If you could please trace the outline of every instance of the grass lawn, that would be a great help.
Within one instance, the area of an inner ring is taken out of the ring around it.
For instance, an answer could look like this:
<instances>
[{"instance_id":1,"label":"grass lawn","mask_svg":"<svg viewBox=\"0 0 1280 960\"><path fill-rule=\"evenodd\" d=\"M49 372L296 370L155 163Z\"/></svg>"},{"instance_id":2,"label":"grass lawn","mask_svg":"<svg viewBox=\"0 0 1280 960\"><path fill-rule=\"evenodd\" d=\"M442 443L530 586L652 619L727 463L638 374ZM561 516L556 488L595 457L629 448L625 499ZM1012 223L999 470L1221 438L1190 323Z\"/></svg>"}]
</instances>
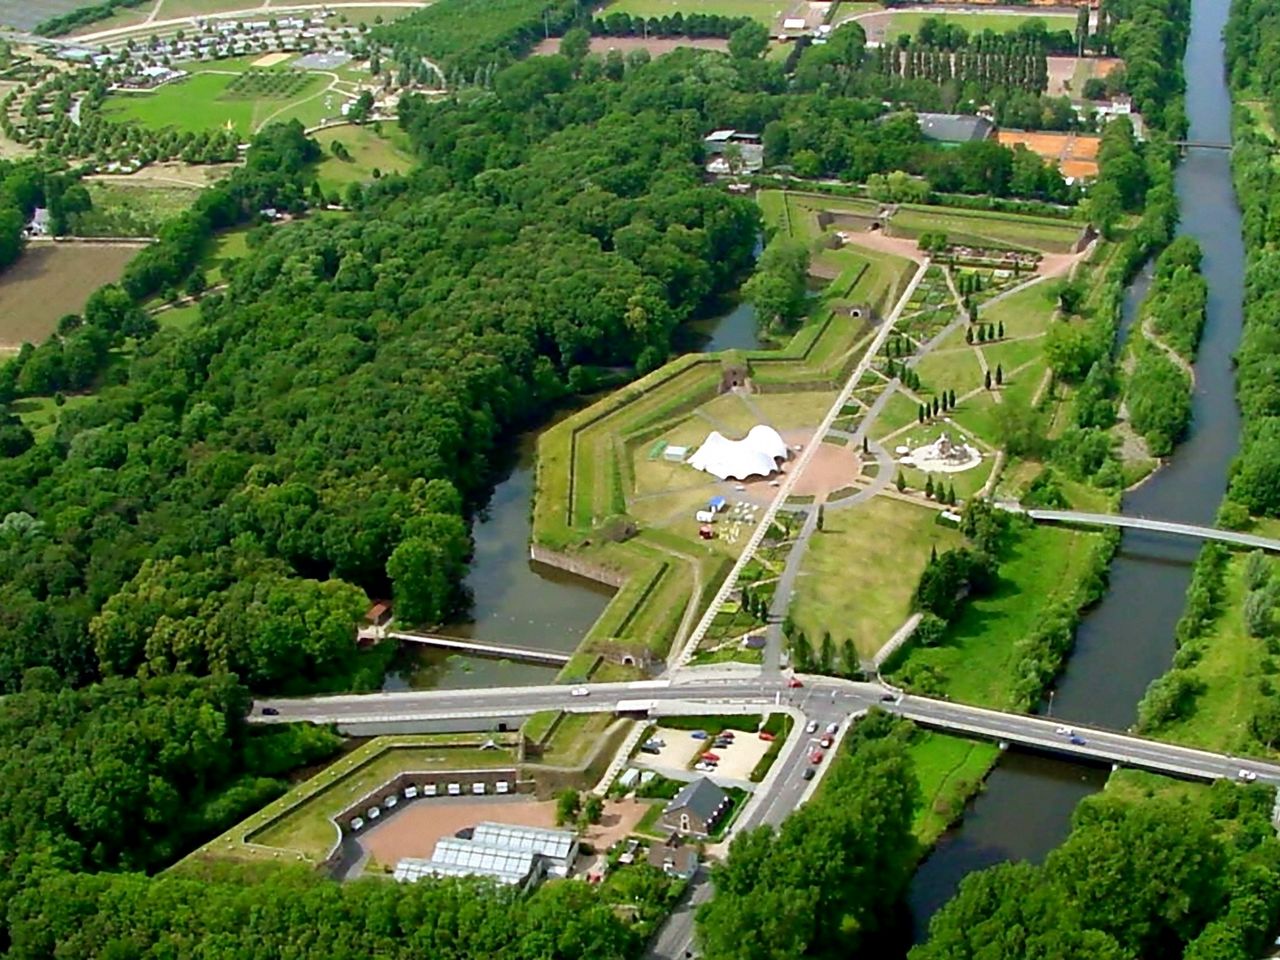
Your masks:
<instances>
[{"instance_id":1,"label":"grass lawn","mask_svg":"<svg viewBox=\"0 0 1280 960\"><path fill-rule=\"evenodd\" d=\"M1007 373L1030 361L1042 355L1045 344L1045 337L1032 337L1027 339L1010 339L978 345L986 358L989 366L993 371L999 364Z\"/></svg>"},{"instance_id":2,"label":"grass lawn","mask_svg":"<svg viewBox=\"0 0 1280 960\"><path fill-rule=\"evenodd\" d=\"M1018 530L999 571L1000 581L993 595L969 600L939 647L910 649L903 669L933 668L940 678L940 692L957 701L1003 709L1011 702L1014 674L1015 645L1034 628L1042 614L1057 600L1075 591L1079 577L1089 564L1092 540L1101 535L1058 528L1037 527Z\"/></svg>"},{"instance_id":3,"label":"grass lawn","mask_svg":"<svg viewBox=\"0 0 1280 960\"><path fill-rule=\"evenodd\" d=\"M200 308L198 302L162 311L156 314L156 319L161 329L172 329L183 331L190 329L198 319Z\"/></svg>"},{"instance_id":4,"label":"grass lawn","mask_svg":"<svg viewBox=\"0 0 1280 960\"><path fill-rule=\"evenodd\" d=\"M606 713L565 713L546 744L540 762L558 766L575 766L587 758L613 720L613 715Z\"/></svg>"},{"instance_id":5,"label":"grass lawn","mask_svg":"<svg viewBox=\"0 0 1280 960\"><path fill-rule=\"evenodd\" d=\"M916 34L926 19L936 18L963 27L972 35L988 30L998 33L1012 32L1034 18L1022 15L990 13L972 14L917 12L902 12L894 15L885 37L890 41L902 34ZM1050 31L1064 30L1073 31L1075 26L1075 17L1067 15L1046 15L1036 17L1042 20Z\"/></svg>"},{"instance_id":6,"label":"grass lawn","mask_svg":"<svg viewBox=\"0 0 1280 960\"><path fill-rule=\"evenodd\" d=\"M955 390L957 397L983 385L983 371L975 351L964 343L962 331L957 331L949 341L953 344L959 340L959 346L952 345L932 351L917 363L915 369L921 378L921 392L937 394L944 390Z\"/></svg>"},{"instance_id":7,"label":"grass lawn","mask_svg":"<svg viewBox=\"0 0 1280 960\"><path fill-rule=\"evenodd\" d=\"M230 125L244 135L251 134L269 119L287 120L296 117L308 126L324 116L323 97L317 96L329 81L318 75L310 76L298 92L283 99L274 97L240 98L227 93L227 89L244 70L239 61L220 61L215 65L200 68L186 80L166 85L153 92L134 94L116 94L109 96L102 106L103 116L118 121L132 120L152 129L172 128L182 131L196 132Z\"/></svg>"},{"instance_id":8,"label":"grass lawn","mask_svg":"<svg viewBox=\"0 0 1280 960\"><path fill-rule=\"evenodd\" d=\"M775 0L617 0L604 10L605 15L612 13L627 13L633 16L660 17L680 12L687 15L692 13L715 14L726 16L748 16L765 25L770 25L788 9L788 4Z\"/></svg>"},{"instance_id":9,"label":"grass lawn","mask_svg":"<svg viewBox=\"0 0 1280 960\"><path fill-rule=\"evenodd\" d=\"M993 743L969 740L921 730L909 748L921 789L922 804L915 814L912 831L923 846L930 847L963 810L964 803L980 786L982 780L999 755L999 748Z\"/></svg>"},{"instance_id":10,"label":"grass lawn","mask_svg":"<svg viewBox=\"0 0 1280 960\"><path fill-rule=\"evenodd\" d=\"M993 324L1004 323L1006 338L1016 338L1045 332L1051 321L1055 304L1052 291L1052 281L1043 281L1022 289L988 306L980 307L978 321Z\"/></svg>"},{"instance_id":11,"label":"grass lawn","mask_svg":"<svg viewBox=\"0 0 1280 960\"><path fill-rule=\"evenodd\" d=\"M870 430L870 434L878 440L908 425L918 423L918 404L900 391L895 391L878 416Z\"/></svg>"},{"instance_id":12,"label":"grass lawn","mask_svg":"<svg viewBox=\"0 0 1280 960\"><path fill-rule=\"evenodd\" d=\"M62 411L73 409L91 402L94 398L93 394L64 395L65 404L61 407L57 406L53 397L34 397L15 400L10 406L11 411L18 415L39 442L51 436L55 430Z\"/></svg>"},{"instance_id":13,"label":"grass lawn","mask_svg":"<svg viewBox=\"0 0 1280 960\"><path fill-rule=\"evenodd\" d=\"M412 167L413 159L407 149L407 141L399 129L390 124L383 124L384 135L380 135L368 126L353 126L335 127L320 131L314 136L323 149L325 158L318 164L317 175L320 185L326 194L343 189L350 183L366 183L374 180L374 169L382 173L403 173ZM350 154L351 160L340 159L332 154L332 144L340 141Z\"/></svg>"},{"instance_id":14,"label":"grass lawn","mask_svg":"<svg viewBox=\"0 0 1280 960\"><path fill-rule=\"evenodd\" d=\"M1037 250L1045 252L1067 252L1081 234L1081 226L1072 222L1017 214L954 209L938 206L903 204L892 218L889 227L890 235L914 238L925 232L945 232L951 241L981 246Z\"/></svg>"},{"instance_id":15,"label":"grass lawn","mask_svg":"<svg viewBox=\"0 0 1280 960\"><path fill-rule=\"evenodd\" d=\"M816 649L824 632L830 632L838 649L846 638L852 638L860 656L871 656L888 640L910 613L911 594L934 546L941 550L960 544L962 538L954 529L937 523L934 510L879 496L866 503L846 509L827 509L822 532L814 534L804 560L790 615Z\"/></svg>"},{"instance_id":16,"label":"grass lawn","mask_svg":"<svg viewBox=\"0 0 1280 960\"><path fill-rule=\"evenodd\" d=\"M635 826L634 832L647 837L665 839L668 831L658 826L658 821L668 801L659 799L652 802Z\"/></svg>"},{"instance_id":17,"label":"grass lawn","mask_svg":"<svg viewBox=\"0 0 1280 960\"><path fill-rule=\"evenodd\" d=\"M241 228L223 232L217 235L198 262L198 268L205 270L207 283L211 286L223 282L227 279L222 271L229 261L245 256L248 250L247 243L248 229Z\"/></svg>"},{"instance_id":18,"label":"grass lawn","mask_svg":"<svg viewBox=\"0 0 1280 960\"><path fill-rule=\"evenodd\" d=\"M1263 641L1248 635L1243 622L1243 606L1247 588L1245 577L1247 554L1234 553L1225 570L1224 595L1219 614L1203 643L1204 655L1190 672L1205 685L1205 691L1195 700L1195 709L1187 718L1161 727L1155 734L1162 739L1215 750L1262 752L1248 735L1247 725L1259 701L1258 683L1264 676L1262 665L1268 656ZM1280 563L1272 559L1272 577L1280 575Z\"/></svg>"}]
</instances>

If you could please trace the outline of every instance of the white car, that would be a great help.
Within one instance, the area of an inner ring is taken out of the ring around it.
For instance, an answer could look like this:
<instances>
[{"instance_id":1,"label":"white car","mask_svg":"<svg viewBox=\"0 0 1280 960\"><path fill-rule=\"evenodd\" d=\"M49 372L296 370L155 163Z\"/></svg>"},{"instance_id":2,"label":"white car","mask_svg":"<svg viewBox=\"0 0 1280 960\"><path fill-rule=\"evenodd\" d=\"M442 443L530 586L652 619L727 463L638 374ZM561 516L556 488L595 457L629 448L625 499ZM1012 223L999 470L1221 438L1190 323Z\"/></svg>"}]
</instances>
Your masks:
<instances>
[{"instance_id":1,"label":"white car","mask_svg":"<svg viewBox=\"0 0 1280 960\"><path fill-rule=\"evenodd\" d=\"M362 829L366 822L360 817L356 817L351 820L350 824L352 831L358 831Z\"/></svg>"},{"instance_id":2,"label":"white car","mask_svg":"<svg viewBox=\"0 0 1280 960\"><path fill-rule=\"evenodd\" d=\"M579 686L571 689L570 693L572 697L583 697L587 696L591 693L588 688L584 686Z\"/></svg>"},{"instance_id":3,"label":"white car","mask_svg":"<svg viewBox=\"0 0 1280 960\"><path fill-rule=\"evenodd\" d=\"M838 732L839 728L839 723L835 722L831 722L827 727L825 732L829 735L834 735Z\"/></svg>"},{"instance_id":4,"label":"white car","mask_svg":"<svg viewBox=\"0 0 1280 960\"><path fill-rule=\"evenodd\" d=\"M810 721L806 728L806 732L810 734L816 733L818 729L818 725L817 721Z\"/></svg>"},{"instance_id":5,"label":"white car","mask_svg":"<svg viewBox=\"0 0 1280 960\"><path fill-rule=\"evenodd\" d=\"M392 809L397 805L398 799L397 795L393 794L385 798L384 804L388 809Z\"/></svg>"},{"instance_id":6,"label":"white car","mask_svg":"<svg viewBox=\"0 0 1280 960\"><path fill-rule=\"evenodd\" d=\"M1071 736L1074 732L1072 728L1067 726L1061 726L1061 725L1056 728L1055 733L1061 736Z\"/></svg>"},{"instance_id":7,"label":"white car","mask_svg":"<svg viewBox=\"0 0 1280 960\"><path fill-rule=\"evenodd\" d=\"M1240 769L1237 775L1240 780L1246 782L1254 782L1257 778L1257 774L1252 771L1244 769Z\"/></svg>"}]
</instances>

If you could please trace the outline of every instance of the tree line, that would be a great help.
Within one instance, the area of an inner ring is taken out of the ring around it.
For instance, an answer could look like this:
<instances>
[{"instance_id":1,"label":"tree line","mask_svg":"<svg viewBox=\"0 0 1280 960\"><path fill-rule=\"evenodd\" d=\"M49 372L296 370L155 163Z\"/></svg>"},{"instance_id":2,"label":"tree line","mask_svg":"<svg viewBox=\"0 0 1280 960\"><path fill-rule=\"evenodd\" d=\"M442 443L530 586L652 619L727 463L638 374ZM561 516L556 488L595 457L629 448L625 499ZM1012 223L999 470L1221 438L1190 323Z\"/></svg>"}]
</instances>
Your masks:
<instances>
[{"instance_id":1,"label":"tree line","mask_svg":"<svg viewBox=\"0 0 1280 960\"><path fill-rule=\"evenodd\" d=\"M1233 166L1236 193L1243 212L1244 238L1248 257L1244 302L1244 330L1236 356L1236 395L1245 422L1241 452L1232 466L1226 513L1280 516L1280 277L1279 181L1274 170L1274 145L1245 108L1237 106ZM1280 100L1280 78L1273 53L1280 47L1280 4L1270 0L1240 0L1232 9L1225 35L1227 67L1236 99L1261 99L1268 116L1275 117Z\"/></svg>"}]
</instances>

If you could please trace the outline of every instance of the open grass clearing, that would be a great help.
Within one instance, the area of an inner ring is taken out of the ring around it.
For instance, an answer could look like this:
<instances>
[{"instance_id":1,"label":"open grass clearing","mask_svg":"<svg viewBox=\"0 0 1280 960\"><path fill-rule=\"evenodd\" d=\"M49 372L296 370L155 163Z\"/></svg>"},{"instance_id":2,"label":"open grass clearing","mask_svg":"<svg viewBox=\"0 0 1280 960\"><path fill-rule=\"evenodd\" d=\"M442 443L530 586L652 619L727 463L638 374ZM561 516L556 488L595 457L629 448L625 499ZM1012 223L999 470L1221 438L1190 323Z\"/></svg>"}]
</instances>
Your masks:
<instances>
[{"instance_id":1,"label":"open grass clearing","mask_svg":"<svg viewBox=\"0 0 1280 960\"><path fill-rule=\"evenodd\" d=\"M98 287L119 279L124 268L141 247L129 245L59 243L41 243L30 244L15 262L0 272L0 346L16 347L25 342L40 343L56 330L58 321L64 315L79 312L87 299Z\"/></svg>"},{"instance_id":2,"label":"open grass clearing","mask_svg":"<svg viewBox=\"0 0 1280 960\"><path fill-rule=\"evenodd\" d=\"M1081 233L1081 226L1071 222L1011 213L957 209L938 206L902 204L890 220L889 235L914 238L924 233L945 232L951 242L976 246L1033 250L1049 253L1062 253L1071 250Z\"/></svg>"},{"instance_id":3,"label":"open grass clearing","mask_svg":"<svg viewBox=\"0 0 1280 960\"><path fill-rule=\"evenodd\" d=\"M890 398L870 428L870 434L877 439L881 439L910 424L918 423L918 404L898 389Z\"/></svg>"},{"instance_id":4,"label":"open grass clearing","mask_svg":"<svg viewBox=\"0 0 1280 960\"><path fill-rule=\"evenodd\" d=\"M922 803L916 811L912 830L923 847L931 847L960 813L966 800L979 788L984 777L999 756L999 748L993 743L959 738L929 731L921 730L908 748L921 789Z\"/></svg>"},{"instance_id":5,"label":"open grass clearing","mask_svg":"<svg viewBox=\"0 0 1280 960\"><path fill-rule=\"evenodd\" d=\"M384 124L381 135L370 126L351 126L334 127L319 131L314 135L324 153L324 158L317 166L316 174L321 187L327 193L340 190L352 183L369 183L375 179L375 170L380 175L406 172L414 165L405 136L394 124ZM334 143L341 143L352 159L340 159L332 153Z\"/></svg>"},{"instance_id":6,"label":"open grass clearing","mask_svg":"<svg viewBox=\"0 0 1280 960\"><path fill-rule=\"evenodd\" d=\"M540 763L561 766L575 766L586 760L613 720L613 715L606 713L565 713L545 744Z\"/></svg>"},{"instance_id":7,"label":"open grass clearing","mask_svg":"<svg viewBox=\"0 0 1280 960\"><path fill-rule=\"evenodd\" d=\"M58 406L53 397L34 397L15 400L10 406L10 410L17 415L32 433L37 442L44 440L53 435L62 413L90 403L94 398L94 394L64 394L64 405Z\"/></svg>"},{"instance_id":8,"label":"open grass clearing","mask_svg":"<svg viewBox=\"0 0 1280 960\"><path fill-rule=\"evenodd\" d=\"M204 188L196 185L186 186L175 184L108 182L89 180L84 182L92 202L92 209L71 215L70 224L72 234L84 237L154 237L165 221L189 209Z\"/></svg>"},{"instance_id":9,"label":"open grass clearing","mask_svg":"<svg viewBox=\"0 0 1280 960\"><path fill-rule=\"evenodd\" d=\"M1012 703L1016 644L1035 629L1043 613L1059 599L1072 595L1091 561L1092 543L1100 534L1062 528L1023 527L1011 537L1009 549L999 568L999 582L992 595L970 599L940 645L932 648L913 647L908 653L903 667L894 673L899 679L907 671L918 675L929 670L935 674L938 692L957 701L1003 709Z\"/></svg>"},{"instance_id":10,"label":"open grass clearing","mask_svg":"<svg viewBox=\"0 0 1280 960\"><path fill-rule=\"evenodd\" d=\"M976 352L964 343L962 332L958 331L948 341L958 340L958 344L934 350L919 361L915 368L921 379L921 392L940 395L943 390L954 390L958 397L984 384L983 371Z\"/></svg>"},{"instance_id":11,"label":"open grass clearing","mask_svg":"<svg viewBox=\"0 0 1280 960\"><path fill-rule=\"evenodd\" d=\"M1024 364L1041 356L1045 345L1045 337L1035 337L1027 339L996 341L978 345L993 372L998 364L1006 371L1015 370Z\"/></svg>"},{"instance_id":12,"label":"open grass clearing","mask_svg":"<svg viewBox=\"0 0 1280 960\"><path fill-rule=\"evenodd\" d=\"M245 256L248 251L248 229L240 228L222 232L215 236L209 244L198 262L197 267L205 271L207 283L211 285L225 282L228 278L225 272L231 261Z\"/></svg>"},{"instance_id":13,"label":"open grass clearing","mask_svg":"<svg viewBox=\"0 0 1280 960\"><path fill-rule=\"evenodd\" d=\"M823 530L813 536L803 562L791 614L798 628L803 630L816 650L824 633L829 631L838 649L845 639L852 639L859 654L867 658L877 652L910 614L911 595L934 547L941 550L960 544L962 538L954 529L937 523L935 511L893 499L881 497L848 509L826 510Z\"/></svg>"}]
</instances>

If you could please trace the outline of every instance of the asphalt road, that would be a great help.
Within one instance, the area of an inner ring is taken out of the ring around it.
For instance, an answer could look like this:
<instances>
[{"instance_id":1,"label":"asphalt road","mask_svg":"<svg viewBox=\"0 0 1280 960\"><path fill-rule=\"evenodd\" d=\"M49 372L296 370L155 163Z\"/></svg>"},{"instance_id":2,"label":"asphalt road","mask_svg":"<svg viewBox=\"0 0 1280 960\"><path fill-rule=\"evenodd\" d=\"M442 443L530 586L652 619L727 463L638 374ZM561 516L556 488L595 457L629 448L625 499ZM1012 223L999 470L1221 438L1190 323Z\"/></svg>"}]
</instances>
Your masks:
<instances>
[{"instance_id":1,"label":"asphalt road","mask_svg":"<svg viewBox=\"0 0 1280 960\"><path fill-rule=\"evenodd\" d=\"M548 709L563 709L573 712L615 711L621 700L652 706L656 712L693 706L713 714L718 707L766 709L776 703L795 707L811 719L839 720L876 705L930 727L1017 744L1094 761L1111 762L1170 774L1205 778L1234 777L1243 769L1253 772L1258 779L1280 784L1280 765L1169 744L1104 729L1076 726L1073 736L1061 731L1055 720L990 710L912 695L893 700L890 689L875 683L859 683L806 675L800 688L789 688L785 676L756 676L586 685L587 695L574 697L566 685L455 691L402 692L261 701L254 706L253 722L369 723L459 719L522 715ZM786 751L787 771L794 771L803 760Z\"/></svg>"}]
</instances>

